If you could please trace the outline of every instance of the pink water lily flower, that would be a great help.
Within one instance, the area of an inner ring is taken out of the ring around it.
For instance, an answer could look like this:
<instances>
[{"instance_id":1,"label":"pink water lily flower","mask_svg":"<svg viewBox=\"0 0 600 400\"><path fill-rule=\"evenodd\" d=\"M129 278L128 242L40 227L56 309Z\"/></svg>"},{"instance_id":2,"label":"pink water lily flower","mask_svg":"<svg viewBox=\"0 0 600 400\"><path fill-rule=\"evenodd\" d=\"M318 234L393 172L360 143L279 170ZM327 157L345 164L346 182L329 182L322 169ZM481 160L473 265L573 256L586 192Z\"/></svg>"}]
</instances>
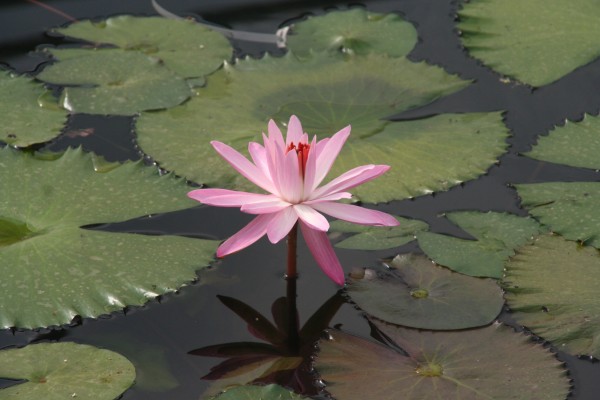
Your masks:
<instances>
[{"instance_id":1,"label":"pink water lily flower","mask_svg":"<svg viewBox=\"0 0 600 400\"><path fill-rule=\"evenodd\" d=\"M354 168L320 187L319 185L327 175L350 133L350 126L345 127L330 138L317 141L316 136L309 142L298 118L293 115L289 121L285 142L280 130L272 119L268 125L268 137L263 133L264 146L254 142L249 143L248 149L253 162L226 144L216 141L210 142L216 151L236 170L247 179L270 194L262 194L220 189L197 189L188 193L189 197L205 204L223 207L241 207L242 212L258 215L248 224L219 246L217 256L222 257L240 250L252 244L266 234L271 243L276 243L285 237L298 221L304 239L319 266L337 284L344 285L344 272L327 236L329 223L321 213L357 224L381 226L395 226L399 224L395 218L385 213L336 201L351 198L347 190L380 176L391 167L384 165L366 165Z\"/></svg>"}]
</instances>

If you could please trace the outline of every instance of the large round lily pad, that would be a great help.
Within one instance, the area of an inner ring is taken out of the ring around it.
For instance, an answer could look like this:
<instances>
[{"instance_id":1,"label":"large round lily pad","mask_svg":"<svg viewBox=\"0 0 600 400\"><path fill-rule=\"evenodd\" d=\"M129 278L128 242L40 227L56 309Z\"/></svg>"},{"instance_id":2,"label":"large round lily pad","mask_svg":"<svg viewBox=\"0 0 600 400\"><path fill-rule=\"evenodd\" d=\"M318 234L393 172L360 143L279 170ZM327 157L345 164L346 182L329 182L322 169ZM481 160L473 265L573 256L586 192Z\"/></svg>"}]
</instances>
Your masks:
<instances>
[{"instance_id":1,"label":"large round lily pad","mask_svg":"<svg viewBox=\"0 0 600 400\"><path fill-rule=\"evenodd\" d=\"M515 185L522 200L522 206L528 209L529 213L553 231L571 240L576 240L595 247L600 248L600 195L600 182L552 182L548 183L526 184Z\"/></svg>"},{"instance_id":2,"label":"large round lily pad","mask_svg":"<svg viewBox=\"0 0 600 400\"><path fill-rule=\"evenodd\" d=\"M227 39L222 35L191 20L176 20L157 17L138 17L125 15L113 17L106 20L94 22L88 20L76 22L64 28L52 30L63 35L96 43L112 44L125 50L142 52L159 60L178 75L186 78L203 76L212 73L221 66L224 60L229 60L232 56L232 49Z\"/></svg>"},{"instance_id":3,"label":"large round lily pad","mask_svg":"<svg viewBox=\"0 0 600 400\"><path fill-rule=\"evenodd\" d=\"M229 65L209 77L206 88L200 89L198 95L179 107L159 112L143 113L137 122L138 140L141 148L167 169L173 170L191 180L215 186L249 190L253 187L233 170L227 167L208 143L215 139L225 142L244 152L250 140L259 140L270 118L285 124L293 113L299 117L306 132L326 137L348 125L352 125L352 134L331 172L331 177L364 163L390 164L393 168L382 177L356 189L355 194L363 200L373 202L403 198L445 189L484 172L505 149L507 132L499 113L446 115L415 121L392 123L380 119L388 115L425 104L439 97L457 90L467 84L437 68L399 58L395 59L375 54L343 61L321 55L300 63L291 55L278 59L267 57L261 60L244 60L233 66ZM231 118L231 110L235 110L235 118Z\"/></svg>"},{"instance_id":4,"label":"large round lily pad","mask_svg":"<svg viewBox=\"0 0 600 400\"><path fill-rule=\"evenodd\" d=\"M486 325L493 321L501 311L504 301L501 290L494 280L475 278L456 273L435 265L424 256L406 254L395 257L389 265L390 269L386 271L378 271L367 269L364 276L360 279L352 277L347 293L358 306L370 315L394 324L425 329L443 330L462 329Z\"/></svg>"},{"instance_id":5,"label":"large round lily pad","mask_svg":"<svg viewBox=\"0 0 600 400\"><path fill-rule=\"evenodd\" d=\"M498 324L483 328L457 332L434 332L409 329L376 322L376 326L406 353L335 330L329 330L330 339L319 341L320 351L316 360L316 370L327 385L325 389L338 399L354 400L373 399L433 400L446 399L469 400L511 400L515 399L542 400L564 400L569 393L570 383L562 364L544 347L531 341L529 337L514 332L511 328Z\"/></svg>"},{"instance_id":6,"label":"large round lily pad","mask_svg":"<svg viewBox=\"0 0 600 400\"><path fill-rule=\"evenodd\" d=\"M156 170L138 163L108 166L97 173L92 156L79 150L69 150L54 160L44 160L39 156L25 155L9 149L0 150L0 179L4 187L0 194L0 273L3 277L0 294L0 326L30 328L69 323L74 316L93 317L123 308L128 305L140 305L159 295L176 290L196 277L195 271L207 265L213 256L217 243L213 241L171 236L154 236L86 230L79 227L91 224L120 221L135 217L180 209L193 205L185 196L188 189L184 182L171 176L159 177Z\"/></svg>"},{"instance_id":7,"label":"large round lily pad","mask_svg":"<svg viewBox=\"0 0 600 400\"><path fill-rule=\"evenodd\" d=\"M468 211L448 213L446 217L478 240L467 240L429 232L421 232L417 234L420 248L432 259L436 262L458 272L473 276L500 278L503 276L504 264L508 257L514 254L514 250L522 245L539 233L541 228L535 220L505 213L493 212L484 213Z\"/></svg>"},{"instance_id":8,"label":"large round lily pad","mask_svg":"<svg viewBox=\"0 0 600 400\"><path fill-rule=\"evenodd\" d=\"M334 232L345 233L353 233L355 234L339 242L335 243L336 247L348 249L367 250L377 250L388 249L401 246L416 239L416 232L428 230L428 224L422 221L408 218L396 217L400 224L399 226L391 227L382 227L368 226L355 224L340 220L333 221L330 226L330 237L337 236Z\"/></svg>"},{"instance_id":9,"label":"large round lily pad","mask_svg":"<svg viewBox=\"0 0 600 400\"><path fill-rule=\"evenodd\" d=\"M310 17L306 20L293 24L290 32L287 37L287 47L300 57L306 57L315 52L343 53L349 55L363 55L375 52L395 57L401 57L407 55L417 42L417 32L412 24L403 20L398 14L382 14L369 12L361 8L355 8L347 11L334 11L322 16Z\"/></svg>"},{"instance_id":10,"label":"large round lily pad","mask_svg":"<svg viewBox=\"0 0 600 400\"><path fill-rule=\"evenodd\" d=\"M0 72L0 115L2 115L2 122L0 126L0 139L8 144L23 147L47 141L58 136L66 120L66 113L58 106L57 102L43 85L36 83L31 79L24 76L17 76L8 72Z\"/></svg>"},{"instance_id":11,"label":"large round lily pad","mask_svg":"<svg viewBox=\"0 0 600 400\"><path fill-rule=\"evenodd\" d=\"M122 115L132 115L144 110L162 109L175 106L186 100L191 94L191 89L185 80L164 66L159 59L136 52L129 52L118 49L104 49L84 51L75 48L74 54L64 56L66 51L62 51L64 59L44 69L36 78L53 84L68 85L63 91L61 103L64 108L74 113Z\"/></svg>"},{"instance_id":12,"label":"large round lily pad","mask_svg":"<svg viewBox=\"0 0 600 400\"><path fill-rule=\"evenodd\" d=\"M559 349L575 354L585 354L600 358L600 298L597 291L600 286L600 253L592 247L582 247L575 243L556 236L543 235L532 244L524 247L507 263L506 284L506 298L515 319L538 335L550 341Z\"/></svg>"},{"instance_id":13,"label":"large round lily pad","mask_svg":"<svg viewBox=\"0 0 600 400\"><path fill-rule=\"evenodd\" d=\"M458 26L462 34L463 43L472 55L499 72L534 86L541 86L555 81L578 67L586 64L600 56L600 44L597 39L600 34L600 9L596 0L573 0L565 8L565 3L558 1L536 0L473 0L464 4L463 8L459 13L460 22Z\"/></svg>"},{"instance_id":14,"label":"large round lily pad","mask_svg":"<svg viewBox=\"0 0 600 400\"><path fill-rule=\"evenodd\" d=\"M135 368L126 358L117 353L87 345L72 343L41 343L27 346L23 348L4 350L0 351L0 378L26 380L25 382L0 390L0 399L37 400L41 399L50 400L79 399L112 400L118 397L134 383L135 375Z\"/></svg>"},{"instance_id":15,"label":"large round lily pad","mask_svg":"<svg viewBox=\"0 0 600 400\"><path fill-rule=\"evenodd\" d=\"M576 167L581 167L593 169L600 169L600 118L596 116L585 115L583 120L578 122L566 121L564 126L555 128L548 136L541 136L538 141L531 151L525 154L526 156L540 160L563 164Z\"/></svg>"}]
</instances>

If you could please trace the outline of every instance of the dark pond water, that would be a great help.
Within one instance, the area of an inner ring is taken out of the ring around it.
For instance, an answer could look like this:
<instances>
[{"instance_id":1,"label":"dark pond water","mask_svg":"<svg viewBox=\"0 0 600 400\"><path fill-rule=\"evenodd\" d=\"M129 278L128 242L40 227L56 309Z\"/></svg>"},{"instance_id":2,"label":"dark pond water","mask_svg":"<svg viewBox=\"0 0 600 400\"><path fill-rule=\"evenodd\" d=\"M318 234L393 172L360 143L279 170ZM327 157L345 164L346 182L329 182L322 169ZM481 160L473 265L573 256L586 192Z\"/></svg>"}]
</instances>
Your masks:
<instances>
[{"instance_id":1,"label":"dark pond water","mask_svg":"<svg viewBox=\"0 0 600 400\"><path fill-rule=\"evenodd\" d=\"M552 181L598 181L600 177L596 172L539 162L522 157L518 154L529 149L537 137L567 119L580 119L584 113L597 114L600 103L600 61L593 62L549 86L533 91L529 87L501 83L498 76L472 59L461 49L454 25L454 15L459 3L449 0L361 1L369 11L400 12L417 27L420 39L410 58L443 66L447 71L475 81L469 88L422 108L392 117L396 119L411 119L439 113L506 110L505 119L513 134L508 152L485 176L443 193L382 205L381 210L427 221L433 231L464 237L469 236L438 216L443 212L459 210L485 210L504 211L525 215L509 183ZM272 302L285 294L285 244L273 246L262 240L255 245L218 263L215 268L201 273L199 282L141 308L131 309L95 320L85 320L70 327L33 331L0 331L0 347L19 346L42 340L65 340L91 344L121 352L136 364L141 379L159 382L154 375L159 368L167 368L176 386L167 392L152 392L135 388L125 393L123 399L198 399L209 383L200 378L222 360L188 355L189 350L221 343L255 340L244 323L220 302L217 295L237 298L268 316ZM347 8L348 2L318 1L169 0L167 8L180 15L191 15L236 29L260 32L273 32L284 22L310 13L319 14L332 7ZM60 42L44 34L47 29L67 22L65 17L48 11L25 0L5 1L0 6L0 62L19 72L34 72L43 59L27 54L40 44ZM251 219L238 211L200 206L191 210L98 227L115 231L185 235L225 239ZM89 137L79 137L67 134L46 146L53 151L80 145L111 160L138 159L140 155L135 147L130 118L81 116L70 118L66 132L93 127L96 131ZM336 292L337 288L325 278L301 243L299 251L298 311L303 321ZM44 2L77 19L105 16L121 13L154 14L149 0L62 0ZM600 363L559 353L559 358L567 363L574 385L572 399L589 400L600 398ZM346 303L333 318L332 324L368 338L371 330L360 312ZM394 256L394 252L384 251L372 253L338 250L341 260L347 272L353 267L374 265L378 258ZM280 50L251 43L235 42L238 55ZM410 244L397 251L419 251L416 245ZM501 320L510 322L510 312L503 312Z\"/></svg>"}]
</instances>

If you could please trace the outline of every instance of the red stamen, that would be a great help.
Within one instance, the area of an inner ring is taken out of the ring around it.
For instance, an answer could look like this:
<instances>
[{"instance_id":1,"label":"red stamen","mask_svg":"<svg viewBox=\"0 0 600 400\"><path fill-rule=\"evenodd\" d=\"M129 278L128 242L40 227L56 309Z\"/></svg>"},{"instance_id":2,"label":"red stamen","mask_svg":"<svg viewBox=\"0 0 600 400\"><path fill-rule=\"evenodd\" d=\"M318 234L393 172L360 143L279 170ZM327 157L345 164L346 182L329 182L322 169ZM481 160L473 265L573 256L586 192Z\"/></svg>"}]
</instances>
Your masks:
<instances>
[{"instance_id":1,"label":"red stamen","mask_svg":"<svg viewBox=\"0 0 600 400\"><path fill-rule=\"evenodd\" d=\"M295 150L298 158L299 171L301 172L303 179L305 175L306 165L311 146L307 143L298 143L296 146L294 143L290 143L286 150L286 154L290 151Z\"/></svg>"}]
</instances>

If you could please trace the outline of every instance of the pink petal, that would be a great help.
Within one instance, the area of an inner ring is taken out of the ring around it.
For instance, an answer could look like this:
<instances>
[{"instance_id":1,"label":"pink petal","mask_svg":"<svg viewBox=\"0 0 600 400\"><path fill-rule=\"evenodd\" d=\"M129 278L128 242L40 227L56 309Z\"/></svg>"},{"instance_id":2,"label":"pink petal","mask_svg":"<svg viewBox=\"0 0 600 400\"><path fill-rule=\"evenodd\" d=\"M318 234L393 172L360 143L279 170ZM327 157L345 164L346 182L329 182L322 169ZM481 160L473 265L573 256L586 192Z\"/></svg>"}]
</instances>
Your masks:
<instances>
[{"instance_id":1,"label":"pink petal","mask_svg":"<svg viewBox=\"0 0 600 400\"><path fill-rule=\"evenodd\" d=\"M334 162L350 134L351 128L352 127L348 126L337 132L334 136L333 135L325 145L318 157L317 161L316 170L317 172L311 190L314 190L323 180L330 170Z\"/></svg>"},{"instance_id":2,"label":"pink petal","mask_svg":"<svg viewBox=\"0 0 600 400\"><path fill-rule=\"evenodd\" d=\"M267 235L271 243L276 243L278 242L287 235L296 223L298 219L298 217L296 213L291 206L278 213L268 226L267 229Z\"/></svg>"},{"instance_id":3,"label":"pink petal","mask_svg":"<svg viewBox=\"0 0 600 400\"><path fill-rule=\"evenodd\" d=\"M310 200L302 202L302 204L311 206L314 204L326 201L335 201L343 199L348 199L352 198L352 194L348 192L337 192L324 196L320 197L314 200Z\"/></svg>"},{"instance_id":4,"label":"pink petal","mask_svg":"<svg viewBox=\"0 0 600 400\"><path fill-rule=\"evenodd\" d=\"M274 143L283 148L285 147L285 143L281 131L277 125L274 120L271 119L268 124L268 132L269 134L268 138Z\"/></svg>"},{"instance_id":5,"label":"pink petal","mask_svg":"<svg viewBox=\"0 0 600 400\"><path fill-rule=\"evenodd\" d=\"M270 177L271 177L274 187L273 193L281 195L281 190L279 184L279 174L284 158L284 149L274 141L264 137L265 150L265 154Z\"/></svg>"},{"instance_id":6,"label":"pink petal","mask_svg":"<svg viewBox=\"0 0 600 400\"><path fill-rule=\"evenodd\" d=\"M308 200L314 200L333 193L341 191L345 191L366 182L376 178L386 172L390 167L386 165L371 165L373 164L357 167L345 173L334 179L325 185L317 189L311 194L311 198Z\"/></svg>"},{"instance_id":7,"label":"pink petal","mask_svg":"<svg viewBox=\"0 0 600 400\"><path fill-rule=\"evenodd\" d=\"M314 189L317 185L314 184L317 171L317 146L316 135L311 142L309 153L305 167L304 181L303 198L309 198L310 194Z\"/></svg>"},{"instance_id":8,"label":"pink petal","mask_svg":"<svg viewBox=\"0 0 600 400\"><path fill-rule=\"evenodd\" d=\"M329 228L329 223L325 217L318 212L313 209L312 207L300 204L297 204L292 206L300 219L308 226L312 229L322 231L327 231Z\"/></svg>"},{"instance_id":9,"label":"pink petal","mask_svg":"<svg viewBox=\"0 0 600 400\"><path fill-rule=\"evenodd\" d=\"M252 244L262 237L266 233L268 224L271 222L276 214L264 214L258 216L243 228L220 245L217 251L217 257L223 257L238 251Z\"/></svg>"},{"instance_id":10,"label":"pink petal","mask_svg":"<svg viewBox=\"0 0 600 400\"><path fill-rule=\"evenodd\" d=\"M353 205L331 202L320 202L311 205L313 208L319 211L339 219L354 223L366 225L385 226L398 226L399 222L392 216L386 213Z\"/></svg>"},{"instance_id":11,"label":"pink petal","mask_svg":"<svg viewBox=\"0 0 600 400\"><path fill-rule=\"evenodd\" d=\"M299 168L298 162L298 158L295 152L291 151L280 158L277 162L278 166L276 171L277 175L276 186L279 191L281 198L292 203L297 203L301 201L303 194L303 182Z\"/></svg>"},{"instance_id":12,"label":"pink petal","mask_svg":"<svg viewBox=\"0 0 600 400\"><path fill-rule=\"evenodd\" d=\"M270 180L262 173L258 167L253 164L241 154L231 147L223 143L216 141L212 141L211 143L217 152L237 171L243 176L253 183L271 193L274 188Z\"/></svg>"},{"instance_id":13,"label":"pink petal","mask_svg":"<svg viewBox=\"0 0 600 400\"><path fill-rule=\"evenodd\" d=\"M303 236L308 247L316 261L325 274L337 284L343 286L345 282L344 272L338 259L325 232L314 230L308 226L301 222L300 221L300 226Z\"/></svg>"},{"instance_id":14,"label":"pink petal","mask_svg":"<svg viewBox=\"0 0 600 400\"><path fill-rule=\"evenodd\" d=\"M221 189L197 189L187 193L188 197L208 205L224 207L239 207L245 204L257 202L263 202L273 198L273 195L268 195Z\"/></svg>"},{"instance_id":15,"label":"pink petal","mask_svg":"<svg viewBox=\"0 0 600 400\"><path fill-rule=\"evenodd\" d=\"M286 139L286 147L293 143L296 144L300 142L303 134L304 133L300 122L298 118L294 115L292 115L289 120Z\"/></svg>"},{"instance_id":16,"label":"pink petal","mask_svg":"<svg viewBox=\"0 0 600 400\"><path fill-rule=\"evenodd\" d=\"M267 157L265 148L259 144L255 142L250 142L248 146L248 150L254 163L271 182L273 181L270 171L268 167Z\"/></svg>"},{"instance_id":17,"label":"pink petal","mask_svg":"<svg viewBox=\"0 0 600 400\"><path fill-rule=\"evenodd\" d=\"M275 213L280 211L291 206L291 204L275 196L268 198L264 197L261 201L257 201L242 205L241 207L241 211L246 213L253 214L260 214Z\"/></svg>"}]
</instances>

